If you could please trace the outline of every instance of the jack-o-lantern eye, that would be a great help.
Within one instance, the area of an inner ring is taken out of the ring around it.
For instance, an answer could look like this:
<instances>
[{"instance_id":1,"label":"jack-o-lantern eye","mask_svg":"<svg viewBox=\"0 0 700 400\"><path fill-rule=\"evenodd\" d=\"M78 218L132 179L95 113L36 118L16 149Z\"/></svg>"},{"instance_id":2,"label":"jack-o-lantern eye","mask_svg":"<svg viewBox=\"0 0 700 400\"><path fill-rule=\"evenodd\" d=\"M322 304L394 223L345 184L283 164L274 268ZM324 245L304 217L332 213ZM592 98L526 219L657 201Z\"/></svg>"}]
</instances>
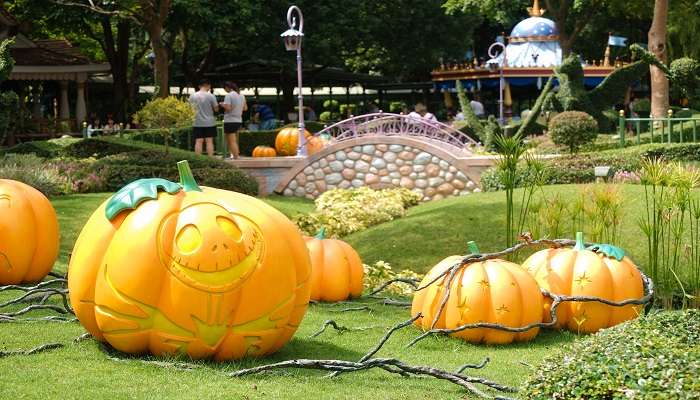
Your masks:
<instances>
[{"instance_id":1,"label":"jack-o-lantern eye","mask_svg":"<svg viewBox=\"0 0 700 400\"><path fill-rule=\"evenodd\" d=\"M238 241L241 239L242 233L240 229L237 224L230 219L222 216L217 216L216 219L217 223L220 228L227 236L231 237L234 241Z\"/></svg>"},{"instance_id":2,"label":"jack-o-lantern eye","mask_svg":"<svg viewBox=\"0 0 700 400\"><path fill-rule=\"evenodd\" d=\"M202 236L198 228L194 225L188 224L179 231L176 238L176 244L178 248L181 252L185 254L194 252L201 246L202 242Z\"/></svg>"}]
</instances>

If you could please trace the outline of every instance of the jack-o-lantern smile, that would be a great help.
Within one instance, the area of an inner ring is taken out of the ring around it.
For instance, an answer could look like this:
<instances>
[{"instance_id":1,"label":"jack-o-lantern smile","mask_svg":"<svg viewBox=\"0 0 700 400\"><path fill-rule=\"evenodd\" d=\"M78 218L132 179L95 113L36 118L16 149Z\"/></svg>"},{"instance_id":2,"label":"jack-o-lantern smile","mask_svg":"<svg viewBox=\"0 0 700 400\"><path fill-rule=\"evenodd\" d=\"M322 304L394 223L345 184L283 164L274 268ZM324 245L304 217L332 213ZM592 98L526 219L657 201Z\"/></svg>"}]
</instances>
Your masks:
<instances>
[{"instance_id":1,"label":"jack-o-lantern smile","mask_svg":"<svg viewBox=\"0 0 700 400\"><path fill-rule=\"evenodd\" d=\"M211 203L196 203L166 217L161 226L158 245L161 260L171 273L188 286L208 292L225 292L237 288L256 268L261 263L264 252L264 243L256 226L244 217L230 213L219 205Z\"/></svg>"}]
</instances>

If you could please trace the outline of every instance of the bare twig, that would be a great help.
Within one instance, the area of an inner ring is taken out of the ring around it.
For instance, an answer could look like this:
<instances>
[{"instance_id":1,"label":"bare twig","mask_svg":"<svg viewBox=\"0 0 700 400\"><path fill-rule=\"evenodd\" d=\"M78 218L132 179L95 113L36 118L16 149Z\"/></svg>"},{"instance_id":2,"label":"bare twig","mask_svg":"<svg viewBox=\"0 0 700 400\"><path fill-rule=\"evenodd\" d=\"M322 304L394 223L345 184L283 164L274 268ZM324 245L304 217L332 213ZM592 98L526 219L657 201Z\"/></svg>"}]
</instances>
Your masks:
<instances>
[{"instance_id":1,"label":"bare twig","mask_svg":"<svg viewBox=\"0 0 700 400\"><path fill-rule=\"evenodd\" d=\"M49 344L44 344L31 349L25 350L20 350L0 351L0 358L17 355L31 355L50 350L64 347L64 345L60 343L47 343Z\"/></svg>"},{"instance_id":2,"label":"bare twig","mask_svg":"<svg viewBox=\"0 0 700 400\"><path fill-rule=\"evenodd\" d=\"M92 338L92 336L89 332L85 332L77 337L73 340L73 343L79 343L81 342Z\"/></svg>"},{"instance_id":3,"label":"bare twig","mask_svg":"<svg viewBox=\"0 0 700 400\"><path fill-rule=\"evenodd\" d=\"M332 320L326 320L318 331L311 335L309 336L312 337L316 337L322 334L329 326L331 327L340 333L349 331L350 329L344 326L340 325L337 324L336 321Z\"/></svg>"},{"instance_id":4,"label":"bare twig","mask_svg":"<svg viewBox=\"0 0 700 400\"><path fill-rule=\"evenodd\" d=\"M490 362L490 358L489 357L485 357L480 363L474 364L465 364L461 366L457 369L456 373L462 373L464 370L469 369L482 369Z\"/></svg>"},{"instance_id":5,"label":"bare twig","mask_svg":"<svg viewBox=\"0 0 700 400\"><path fill-rule=\"evenodd\" d=\"M381 292L387 288L391 285L395 283L404 283L412 286L415 290L418 286L419 280L412 278L395 278L385 282L381 285L370 292L367 296L372 296L377 294Z\"/></svg>"},{"instance_id":6,"label":"bare twig","mask_svg":"<svg viewBox=\"0 0 700 400\"><path fill-rule=\"evenodd\" d=\"M343 313L344 312L364 311L371 311L373 310L366 305L362 306L354 307L350 307L338 310L331 310L331 312Z\"/></svg>"}]
</instances>

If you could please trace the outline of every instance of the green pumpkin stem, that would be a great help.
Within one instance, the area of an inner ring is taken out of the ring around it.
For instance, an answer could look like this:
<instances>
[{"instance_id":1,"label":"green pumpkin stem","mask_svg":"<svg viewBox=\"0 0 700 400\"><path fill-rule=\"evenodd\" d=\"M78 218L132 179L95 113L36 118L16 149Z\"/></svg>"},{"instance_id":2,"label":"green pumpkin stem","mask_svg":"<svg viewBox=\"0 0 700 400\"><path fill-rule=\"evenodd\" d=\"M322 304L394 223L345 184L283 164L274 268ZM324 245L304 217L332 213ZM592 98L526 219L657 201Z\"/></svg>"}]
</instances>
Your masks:
<instances>
[{"instance_id":1,"label":"green pumpkin stem","mask_svg":"<svg viewBox=\"0 0 700 400\"><path fill-rule=\"evenodd\" d=\"M319 231L315 237L316 239L320 239L321 240L325 239L325 235L326 229L325 227L321 227Z\"/></svg>"},{"instance_id":2,"label":"green pumpkin stem","mask_svg":"<svg viewBox=\"0 0 700 400\"><path fill-rule=\"evenodd\" d=\"M480 255L481 253L475 241L469 241L467 244L468 250L474 255Z\"/></svg>"},{"instance_id":3,"label":"green pumpkin stem","mask_svg":"<svg viewBox=\"0 0 700 400\"><path fill-rule=\"evenodd\" d=\"M180 178L180 183L183 188L185 192L196 191L202 192L202 190L197 184L193 175L190 167L187 160L182 160L177 163L178 170Z\"/></svg>"},{"instance_id":4,"label":"green pumpkin stem","mask_svg":"<svg viewBox=\"0 0 700 400\"><path fill-rule=\"evenodd\" d=\"M576 235L576 244L574 248L574 250L584 250L585 248L585 246L583 232L577 232Z\"/></svg>"}]
</instances>

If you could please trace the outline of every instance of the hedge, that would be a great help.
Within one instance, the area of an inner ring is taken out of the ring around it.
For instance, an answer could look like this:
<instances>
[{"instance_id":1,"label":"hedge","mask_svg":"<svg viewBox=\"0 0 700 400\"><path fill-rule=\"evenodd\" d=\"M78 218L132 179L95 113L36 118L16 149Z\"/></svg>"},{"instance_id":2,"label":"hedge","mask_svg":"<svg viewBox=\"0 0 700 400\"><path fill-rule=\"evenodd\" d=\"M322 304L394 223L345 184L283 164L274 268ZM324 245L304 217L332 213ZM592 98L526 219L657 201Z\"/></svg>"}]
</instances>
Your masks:
<instances>
[{"instance_id":1,"label":"hedge","mask_svg":"<svg viewBox=\"0 0 700 400\"><path fill-rule=\"evenodd\" d=\"M188 157L184 158L180 155L165 154L161 151L149 150L134 151L105 157L93 163L90 167L91 171L103 178L106 191L114 191L137 179L144 178L157 177L175 181L179 180L176 163L183 159L187 159L199 184L253 195L258 195L258 186L257 181L247 174L223 161L205 157Z\"/></svg>"},{"instance_id":2,"label":"hedge","mask_svg":"<svg viewBox=\"0 0 700 400\"><path fill-rule=\"evenodd\" d=\"M548 167L548 175L547 184L561 184L590 183L595 181L594 166L610 166L613 173L619 171L636 171L640 169L642 160L646 158L655 158L662 157L669 161L700 161L700 144L650 144L622 149L569 155L543 160ZM503 189L499 179L498 172L494 167L483 172L480 181L483 191L494 191ZM524 167L524 163L516 178L517 186L523 186L530 174Z\"/></svg>"},{"instance_id":3,"label":"hedge","mask_svg":"<svg viewBox=\"0 0 700 400\"><path fill-rule=\"evenodd\" d=\"M525 399L637 399L641 400L664 399L697 399L700 392L700 318L700 310L661 312L616 326L563 347L547 358L536 368L534 374L523 386Z\"/></svg>"},{"instance_id":4,"label":"hedge","mask_svg":"<svg viewBox=\"0 0 700 400\"><path fill-rule=\"evenodd\" d=\"M251 156L254 148L261 145L275 147L275 139L277 135L277 130L270 130L268 131L242 131L239 135L239 144L241 155Z\"/></svg>"}]
</instances>

